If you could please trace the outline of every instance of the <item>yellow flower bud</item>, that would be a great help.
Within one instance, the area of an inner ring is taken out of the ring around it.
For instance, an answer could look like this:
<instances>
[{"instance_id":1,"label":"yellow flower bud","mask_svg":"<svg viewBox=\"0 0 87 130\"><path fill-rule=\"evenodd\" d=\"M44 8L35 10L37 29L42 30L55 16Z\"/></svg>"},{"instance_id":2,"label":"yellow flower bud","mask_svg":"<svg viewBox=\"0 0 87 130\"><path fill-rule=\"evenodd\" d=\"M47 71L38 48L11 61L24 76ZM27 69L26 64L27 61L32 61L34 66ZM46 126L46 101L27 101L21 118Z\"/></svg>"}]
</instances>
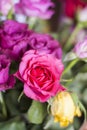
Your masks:
<instances>
[{"instance_id":1,"label":"yellow flower bud","mask_svg":"<svg viewBox=\"0 0 87 130\"><path fill-rule=\"evenodd\" d=\"M54 121L56 122L60 122L60 125L64 127L68 126L70 122L71 124L73 121L74 116L80 116L81 114L80 110L78 106L75 106L75 105L71 96L68 92L64 91L59 93L54 97L51 107L51 113L54 117Z\"/></svg>"}]
</instances>

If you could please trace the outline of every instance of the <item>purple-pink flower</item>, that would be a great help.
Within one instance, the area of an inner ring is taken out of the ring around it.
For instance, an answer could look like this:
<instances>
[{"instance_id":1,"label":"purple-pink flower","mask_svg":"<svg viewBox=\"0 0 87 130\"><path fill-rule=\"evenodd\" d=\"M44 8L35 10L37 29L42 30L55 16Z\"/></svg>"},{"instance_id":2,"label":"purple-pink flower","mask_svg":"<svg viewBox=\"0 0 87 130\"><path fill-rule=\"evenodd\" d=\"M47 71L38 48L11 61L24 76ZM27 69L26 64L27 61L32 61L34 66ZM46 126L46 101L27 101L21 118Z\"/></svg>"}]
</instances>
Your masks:
<instances>
[{"instance_id":1,"label":"purple-pink flower","mask_svg":"<svg viewBox=\"0 0 87 130\"><path fill-rule=\"evenodd\" d=\"M26 49L27 48L28 40L29 37L31 32L28 30L28 25L26 24L20 23L16 21L12 20L6 20L5 22L4 20L2 27L1 25L0 34L0 42L1 40L0 45L1 49L2 47L3 53L4 53L10 57L11 59L15 59L16 60L20 58L22 56Z\"/></svg>"},{"instance_id":2,"label":"purple-pink flower","mask_svg":"<svg viewBox=\"0 0 87 130\"><path fill-rule=\"evenodd\" d=\"M37 50L41 52L44 52L48 54L51 54L58 58L62 58L62 50L60 45L58 41L54 39L52 39L54 38L47 34L42 34L33 32L30 36L29 39L29 45L31 49Z\"/></svg>"},{"instance_id":3,"label":"purple-pink flower","mask_svg":"<svg viewBox=\"0 0 87 130\"><path fill-rule=\"evenodd\" d=\"M87 38L86 38L82 41L77 43L74 48L73 50L76 54L78 58L87 58Z\"/></svg>"},{"instance_id":4,"label":"purple-pink flower","mask_svg":"<svg viewBox=\"0 0 87 130\"><path fill-rule=\"evenodd\" d=\"M43 102L47 101L50 97L55 95L57 92L65 90L61 85L60 83L60 79L62 72L64 68L63 64L62 64L61 60L60 60L49 54L39 52L35 50L29 50L31 51L27 51L22 58L22 60L19 66L19 69L15 75L17 78L21 80L24 84L24 91L25 95L35 100L37 100L41 102Z\"/></svg>"},{"instance_id":5,"label":"purple-pink flower","mask_svg":"<svg viewBox=\"0 0 87 130\"><path fill-rule=\"evenodd\" d=\"M3 90L11 89L14 85L15 83L14 76L9 74L9 72L11 61L8 59L7 58L5 55L1 54L0 55L0 91L5 91Z\"/></svg>"},{"instance_id":6,"label":"purple-pink flower","mask_svg":"<svg viewBox=\"0 0 87 130\"><path fill-rule=\"evenodd\" d=\"M58 41L54 39L50 35L46 34L42 34L38 33L28 30L28 28L27 24L20 23L16 21L12 20L6 20L6 22L5 20L1 26L0 33L0 45L1 51L5 54L10 58L14 60L19 60L17 59L21 58L25 51L32 49L47 53L47 54L51 54L58 58L62 58L62 50Z\"/></svg>"},{"instance_id":7,"label":"purple-pink flower","mask_svg":"<svg viewBox=\"0 0 87 130\"><path fill-rule=\"evenodd\" d=\"M11 9L13 5L13 4L12 0L0 0L0 13L6 16L9 12Z\"/></svg>"},{"instance_id":8,"label":"purple-pink flower","mask_svg":"<svg viewBox=\"0 0 87 130\"><path fill-rule=\"evenodd\" d=\"M52 0L20 0L20 2L15 5L15 9L16 13L25 14L23 15L29 16L33 16L38 17L42 19L48 19L52 17L50 16L52 16L54 12L52 8L54 7L54 4L50 1Z\"/></svg>"}]
</instances>

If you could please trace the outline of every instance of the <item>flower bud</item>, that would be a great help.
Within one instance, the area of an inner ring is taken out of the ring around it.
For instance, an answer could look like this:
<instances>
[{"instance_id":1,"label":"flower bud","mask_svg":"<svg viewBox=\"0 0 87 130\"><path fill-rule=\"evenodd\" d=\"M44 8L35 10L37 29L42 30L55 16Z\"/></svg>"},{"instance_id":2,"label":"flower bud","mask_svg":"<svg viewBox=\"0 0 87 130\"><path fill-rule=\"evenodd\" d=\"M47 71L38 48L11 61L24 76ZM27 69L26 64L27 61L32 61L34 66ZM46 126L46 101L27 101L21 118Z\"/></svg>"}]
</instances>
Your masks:
<instances>
[{"instance_id":1,"label":"flower bud","mask_svg":"<svg viewBox=\"0 0 87 130\"><path fill-rule=\"evenodd\" d=\"M60 125L64 127L68 126L70 122L71 124L73 121L74 116L81 116L81 113L79 107L75 105L73 100L70 94L68 93L70 92L66 92L64 91L59 93L54 97L51 107L51 113L54 117L54 122L60 122Z\"/></svg>"},{"instance_id":2,"label":"flower bud","mask_svg":"<svg viewBox=\"0 0 87 130\"><path fill-rule=\"evenodd\" d=\"M77 56L79 58L84 59L82 58L87 58L87 37L82 41L77 43L74 48L73 51Z\"/></svg>"}]
</instances>

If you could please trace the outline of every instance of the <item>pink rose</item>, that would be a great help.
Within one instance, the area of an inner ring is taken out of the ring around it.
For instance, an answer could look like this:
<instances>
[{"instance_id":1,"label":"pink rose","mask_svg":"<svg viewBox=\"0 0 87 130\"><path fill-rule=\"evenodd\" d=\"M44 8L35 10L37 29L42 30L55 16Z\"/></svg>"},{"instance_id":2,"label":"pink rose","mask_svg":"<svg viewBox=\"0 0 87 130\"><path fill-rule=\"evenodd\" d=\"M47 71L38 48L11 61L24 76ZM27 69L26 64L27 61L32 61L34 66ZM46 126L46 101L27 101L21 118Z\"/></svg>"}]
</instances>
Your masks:
<instances>
[{"instance_id":1,"label":"pink rose","mask_svg":"<svg viewBox=\"0 0 87 130\"><path fill-rule=\"evenodd\" d=\"M0 0L0 13L4 14L2 15L7 15L11 9L13 5L13 4L12 0Z\"/></svg>"},{"instance_id":2,"label":"pink rose","mask_svg":"<svg viewBox=\"0 0 87 130\"><path fill-rule=\"evenodd\" d=\"M58 92L65 89L60 85L60 78L64 67L61 61L50 54L42 53L37 52L39 51L32 50L31 51L27 51L24 55L21 62L19 66L19 68L18 72L14 75L18 78L24 83L24 91L25 95L35 100L37 100L41 102L43 102L47 101L50 97L55 95Z\"/></svg>"},{"instance_id":3,"label":"pink rose","mask_svg":"<svg viewBox=\"0 0 87 130\"><path fill-rule=\"evenodd\" d=\"M15 6L15 9L16 13L23 14L27 16L33 16L38 17L42 19L47 19L51 18L51 17L54 13L55 12L51 9L54 7L53 1L52 3L51 0L19 0L19 4L18 2Z\"/></svg>"}]
</instances>

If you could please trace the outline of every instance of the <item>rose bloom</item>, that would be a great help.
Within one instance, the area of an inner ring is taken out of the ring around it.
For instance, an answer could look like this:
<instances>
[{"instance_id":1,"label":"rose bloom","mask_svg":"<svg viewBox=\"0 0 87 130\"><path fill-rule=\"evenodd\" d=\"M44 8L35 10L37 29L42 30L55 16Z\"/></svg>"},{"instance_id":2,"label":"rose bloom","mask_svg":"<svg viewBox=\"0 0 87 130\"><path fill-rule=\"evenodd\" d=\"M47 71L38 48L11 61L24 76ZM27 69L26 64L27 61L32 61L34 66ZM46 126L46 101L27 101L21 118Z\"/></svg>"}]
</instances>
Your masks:
<instances>
[{"instance_id":1,"label":"rose bloom","mask_svg":"<svg viewBox=\"0 0 87 130\"><path fill-rule=\"evenodd\" d=\"M71 124L73 121L74 116L81 116L81 114L80 110L78 106L75 106L75 105L71 96L68 92L64 91L63 92L59 92L54 98L51 106L51 113L54 117L54 121L56 122L60 122L60 125L64 127L68 126L70 122Z\"/></svg>"},{"instance_id":2,"label":"rose bloom","mask_svg":"<svg viewBox=\"0 0 87 130\"><path fill-rule=\"evenodd\" d=\"M73 51L77 56L79 58L87 58L87 38L86 38L82 41L77 43L74 48Z\"/></svg>"},{"instance_id":3,"label":"rose bloom","mask_svg":"<svg viewBox=\"0 0 87 130\"><path fill-rule=\"evenodd\" d=\"M62 1L64 5L63 7L64 9L65 15L71 18L73 18L77 12L78 9L81 9L87 6L87 5L86 1L85 3L84 0L62 0ZM61 1L61 0L60 0L60 1Z\"/></svg>"},{"instance_id":4,"label":"rose bloom","mask_svg":"<svg viewBox=\"0 0 87 130\"><path fill-rule=\"evenodd\" d=\"M14 85L15 81L13 76L11 75L9 75L9 71L10 65L11 63L9 59L7 59L5 55L1 54L0 55L0 91L5 91L3 90L11 89Z\"/></svg>"},{"instance_id":5,"label":"rose bloom","mask_svg":"<svg viewBox=\"0 0 87 130\"><path fill-rule=\"evenodd\" d=\"M9 12L11 9L13 5L13 4L12 0L0 0L0 13L6 16Z\"/></svg>"},{"instance_id":6,"label":"rose bloom","mask_svg":"<svg viewBox=\"0 0 87 130\"><path fill-rule=\"evenodd\" d=\"M61 91L65 89L60 85L60 78L64 67L63 66L62 62L50 54L42 53L37 52L39 51L32 50L31 51L27 51L22 58L22 60L19 66L19 69L15 75L18 78L24 83L24 91L25 95L35 100L37 100L41 102L43 102L47 101L50 97L55 95L58 91Z\"/></svg>"},{"instance_id":7,"label":"rose bloom","mask_svg":"<svg viewBox=\"0 0 87 130\"><path fill-rule=\"evenodd\" d=\"M23 23L20 23L16 21L12 20L6 20L6 22L5 20L1 26L0 37L1 43L0 41L0 46L3 50L3 53L7 54L10 58L17 60L18 59L22 56L25 51L27 47L28 42L28 38L30 34L30 31L28 29L28 25Z\"/></svg>"},{"instance_id":8,"label":"rose bloom","mask_svg":"<svg viewBox=\"0 0 87 130\"><path fill-rule=\"evenodd\" d=\"M29 38L29 44L30 48L36 50L50 54L52 54L56 57L58 58L62 58L62 50L58 41L53 39L53 37L51 37L51 36L47 34L44 34L36 33L35 32L31 34Z\"/></svg>"},{"instance_id":9,"label":"rose bloom","mask_svg":"<svg viewBox=\"0 0 87 130\"><path fill-rule=\"evenodd\" d=\"M54 11L51 9L49 9L54 7L54 4L50 1L52 0L20 0L20 2L16 4L15 5L15 9L16 13L25 14L23 15L32 16L38 17L42 19L47 19L51 18L52 14L53 16Z\"/></svg>"}]
</instances>

